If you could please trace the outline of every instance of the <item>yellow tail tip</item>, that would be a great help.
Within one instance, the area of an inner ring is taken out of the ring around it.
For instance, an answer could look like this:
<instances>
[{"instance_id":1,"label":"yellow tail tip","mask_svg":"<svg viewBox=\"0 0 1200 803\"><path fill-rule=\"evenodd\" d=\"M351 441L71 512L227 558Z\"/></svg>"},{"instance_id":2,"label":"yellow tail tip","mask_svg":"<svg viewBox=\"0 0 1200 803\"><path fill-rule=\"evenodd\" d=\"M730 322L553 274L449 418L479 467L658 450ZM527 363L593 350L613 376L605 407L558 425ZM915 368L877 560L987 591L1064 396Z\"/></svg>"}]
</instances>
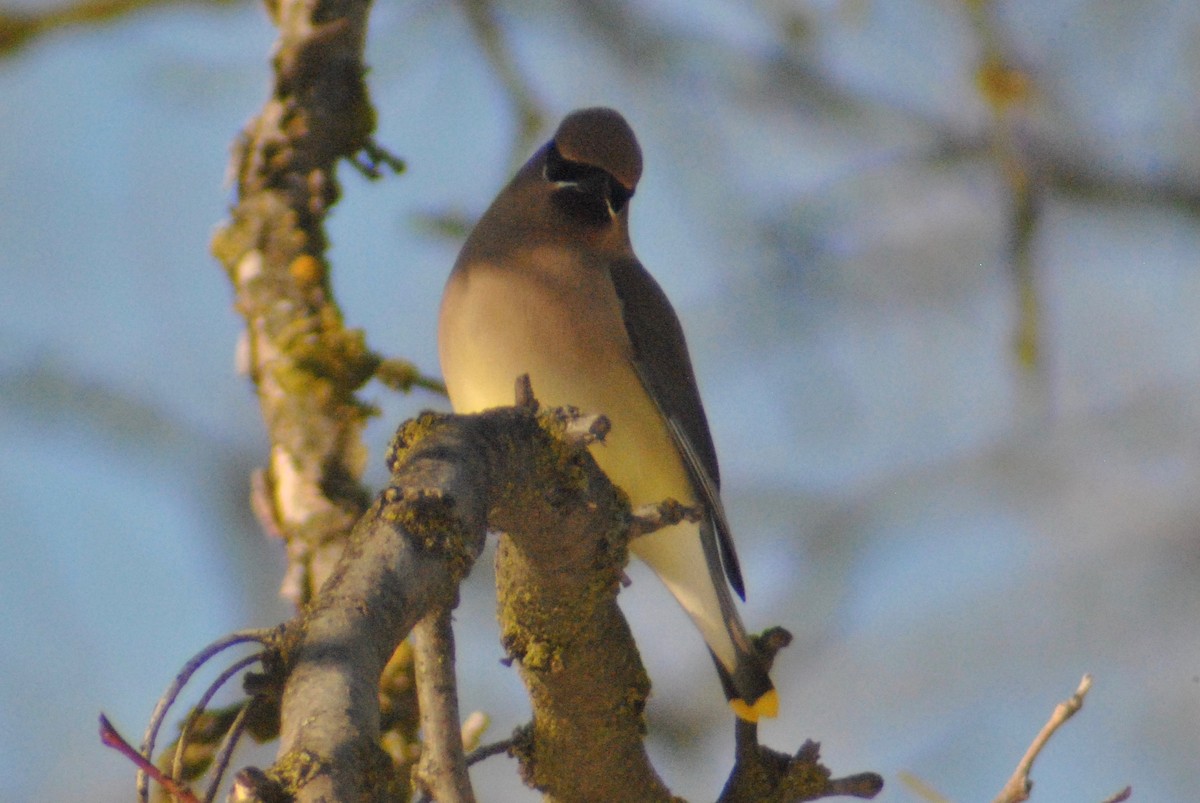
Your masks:
<instances>
[{"instance_id":1,"label":"yellow tail tip","mask_svg":"<svg viewBox=\"0 0 1200 803\"><path fill-rule=\"evenodd\" d=\"M756 722L761 718L775 718L778 714L779 703L777 691L773 688L762 695L752 704L748 704L740 698L731 699L729 703L734 712L740 719L750 722Z\"/></svg>"}]
</instances>

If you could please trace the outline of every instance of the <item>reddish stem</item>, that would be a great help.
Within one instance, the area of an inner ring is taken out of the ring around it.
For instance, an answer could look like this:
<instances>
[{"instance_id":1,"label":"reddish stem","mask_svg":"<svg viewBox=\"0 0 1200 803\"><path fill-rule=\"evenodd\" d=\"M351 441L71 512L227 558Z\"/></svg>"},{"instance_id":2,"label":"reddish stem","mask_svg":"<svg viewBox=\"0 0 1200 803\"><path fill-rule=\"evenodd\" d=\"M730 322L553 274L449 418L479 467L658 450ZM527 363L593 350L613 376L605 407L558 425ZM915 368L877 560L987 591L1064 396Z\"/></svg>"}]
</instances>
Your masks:
<instances>
[{"instance_id":1,"label":"reddish stem","mask_svg":"<svg viewBox=\"0 0 1200 803\"><path fill-rule=\"evenodd\" d=\"M117 731L105 715L101 714L99 718L101 740L104 745L116 750L130 760L143 772L154 781L158 783L181 803L200 803L199 799L187 787L180 784L174 779L160 770L147 758L134 749Z\"/></svg>"}]
</instances>

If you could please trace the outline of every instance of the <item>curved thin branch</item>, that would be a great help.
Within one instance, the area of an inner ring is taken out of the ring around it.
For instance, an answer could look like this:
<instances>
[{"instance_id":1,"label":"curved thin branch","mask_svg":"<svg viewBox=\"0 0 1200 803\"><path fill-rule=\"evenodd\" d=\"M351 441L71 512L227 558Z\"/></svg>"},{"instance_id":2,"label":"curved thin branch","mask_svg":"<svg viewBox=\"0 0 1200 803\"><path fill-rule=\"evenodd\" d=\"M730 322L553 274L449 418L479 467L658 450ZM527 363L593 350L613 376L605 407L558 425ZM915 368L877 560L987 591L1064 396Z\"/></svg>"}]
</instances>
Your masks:
<instances>
[{"instance_id":1,"label":"curved thin branch","mask_svg":"<svg viewBox=\"0 0 1200 803\"><path fill-rule=\"evenodd\" d=\"M180 803L199 803L199 799L184 785L164 773L144 756L133 748L118 732L105 715L101 713L99 717L99 730L102 744L119 752L128 759L143 772L158 783Z\"/></svg>"},{"instance_id":2,"label":"curved thin branch","mask_svg":"<svg viewBox=\"0 0 1200 803\"><path fill-rule=\"evenodd\" d=\"M1084 700L1092 685L1092 678L1090 674L1085 674L1071 697L1057 705L1050 718L1036 736L1019 762L1013 774L992 803L1021 803L1029 799L1029 794L1033 784L1029 776L1034 762L1049 740L1061 726L1082 708Z\"/></svg>"},{"instance_id":3,"label":"curved thin branch","mask_svg":"<svg viewBox=\"0 0 1200 803\"><path fill-rule=\"evenodd\" d=\"M486 745L482 745L467 755L466 760L468 766L471 766L493 756L509 752L513 749L514 740L510 738Z\"/></svg>"},{"instance_id":4,"label":"curved thin branch","mask_svg":"<svg viewBox=\"0 0 1200 803\"><path fill-rule=\"evenodd\" d=\"M175 753L172 763L171 776L177 778L183 778L184 757L191 733L200 714L204 712L214 696L226 682L252 664L258 662L262 659L262 653L256 653L240 659L221 673L209 686L189 714L185 720L177 740ZM249 699L245 704L249 706Z\"/></svg>"},{"instance_id":5,"label":"curved thin branch","mask_svg":"<svg viewBox=\"0 0 1200 803\"><path fill-rule=\"evenodd\" d=\"M140 754L149 761L153 761L153 751L158 735L167 713L191 678L199 668L224 650L242 643L255 642L266 645L277 635L277 629L253 629L234 632L214 641L198 652L186 663L160 698L152 714L140 748ZM147 803L149 798L149 785L146 773L140 770L137 777L137 793L140 800Z\"/></svg>"},{"instance_id":6,"label":"curved thin branch","mask_svg":"<svg viewBox=\"0 0 1200 803\"><path fill-rule=\"evenodd\" d=\"M218 793L220 785L232 757L233 752L244 732L250 708L250 700L239 710L222 741L212 768L210 782L204 798L205 803L213 803Z\"/></svg>"}]
</instances>

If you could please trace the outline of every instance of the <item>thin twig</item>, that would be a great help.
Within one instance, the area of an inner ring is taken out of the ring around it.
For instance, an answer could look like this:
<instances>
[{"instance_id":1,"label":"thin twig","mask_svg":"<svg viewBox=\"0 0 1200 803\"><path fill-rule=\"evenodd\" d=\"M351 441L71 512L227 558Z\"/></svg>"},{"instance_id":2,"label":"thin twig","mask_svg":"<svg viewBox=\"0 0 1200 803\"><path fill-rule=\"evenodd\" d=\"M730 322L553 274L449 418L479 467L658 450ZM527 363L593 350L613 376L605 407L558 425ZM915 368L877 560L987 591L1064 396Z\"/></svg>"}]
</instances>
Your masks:
<instances>
[{"instance_id":1,"label":"thin twig","mask_svg":"<svg viewBox=\"0 0 1200 803\"><path fill-rule=\"evenodd\" d=\"M380 357L378 366L375 372L375 378L388 387L399 392L408 393L414 388L418 387L440 395L444 397L447 393L444 383L440 379L423 374L414 364L406 360Z\"/></svg>"},{"instance_id":2,"label":"thin twig","mask_svg":"<svg viewBox=\"0 0 1200 803\"><path fill-rule=\"evenodd\" d=\"M514 739L510 738L490 744L481 746L467 755L466 760L467 765L471 766L492 756L510 751L514 743Z\"/></svg>"},{"instance_id":3,"label":"thin twig","mask_svg":"<svg viewBox=\"0 0 1200 803\"><path fill-rule=\"evenodd\" d=\"M185 720L179 735L172 764L171 775L177 778L183 777L183 764L186 747L191 735L191 731L199 717L207 708L210 701L225 683L248 666L261 660L263 654L259 652L240 659L218 676L208 688L195 705ZM249 705L248 699L245 705Z\"/></svg>"},{"instance_id":4,"label":"thin twig","mask_svg":"<svg viewBox=\"0 0 1200 803\"><path fill-rule=\"evenodd\" d=\"M994 16L993 3L968 3L970 17L981 52L975 75L977 89L991 112L992 122L989 132L993 157L1008 187L1010 196L1009 259L1016 292L1016 325L1013 334L1013 346L1019 367L1037 374L1041 373L1040 335L1042 312L1036 285L1037 272L1032 253L1032 244L1040 223L1043 185L1027 146L1029 122L1035 87L1029 72L1017 64Z\"/></svg>"},{"instance_id":5,"label":"thin twig","mask_svg":"<svg viewBox=\"0 0 1200 803\"><path fill-rule=\"evenodd\" d=\"M219 748L211 773L212 777L204 799L205 803L213 803L216 797L222 779L228 766L234 750L244 730L250 707L249 700L246 705L242 707L231 724Z\"/></svg>"},{"instance_id":6,"label":"thin twig","mask_svg":"<svg viewBox=\"0 0 1200 803\"><path fill-rule=\"evenodd\" d=\"M427 614L413 629L415 673L423 743L422 753L413 776L424 790L442 803L474 803L475 799L468 774L463 748L457 696L454 654L454 642L450 608L440 607Z\"/></svg>"},{"instance_id":7,"label":"thin twig","mask_svg":"<svg viewBox=\"0 0 1200 803\"><path fill-rule=\"evenodd\" d=\"M1034 739L1018 764L1013 774L992 803L1021 803L1029 799L1032 782L1029 776L1034 762L1044 747L1059 727L1081 709L1085 697L1092 685L1092 678L1090 674L1085 674L1074 694L1068 699L1058 704L1050 718Z\"/></svg>"},{"instance_id":8,"label":"thin twig","mask_svg":"<svg viewBox=\"0 0 1200 803\"><path fill-rule=\"evenodd\" d=\"M487 745L482 746L467 754L465 762L468 767L493 756L509 752L514 744L514 740L510 738ZM426 791L417 799L417 803L434 803L434 798Z\"/></svg>"},{"instance_id":9,"label":"thin twig","mask_svg":"<svg viewBox=\"0 0 1200 803\"><path fill-rule=\"evenodd\" d=\"M251 642L267 644L275 633L275 629L255 629L233 632L209 644L190 659L179 672L158 701L152 715L142 742L140 753L148 761L152 761L154 748L158 735L167 713L185 686L198 669L222 651L242 643ZM145 803L149 802L149 787L147 773L140 769L137 778L137 792L139 800Z\"/></svg>"},{"instance_id":10,"label":"thin twig","mask_svg":"<svg viewBox=\"0 0 1200 803\"><path fill-rule=\"evenodd\" d=\"M189 789L170 776L163 773L144 756L133 748L115 729L105 715L101 714L99 720L101 741L104 745L116 750L135 764L139 769L139 773L144 773L158 783L181 803L199 803L199 801Z\"/></svg>"},{"instance_id":11,"label":"thin twig","mask_svg":"<svg viewBox=\"0 0 1200 803\"><path fill-rule=\"evenodd\" d=\"M81 0L80 2L51 6L45 10L33 11L35 6L26 6L30 11L19 11L14 7L0 10L0 55L9 55L38 36L72 26L98 26L143 9L160 6L176 5L181 0Z\"/></svg>"},{"instance_id":12,"label":"thin twig","mask_svg":"<svg viewBox=\"0 0 1200 803\"><path fill-rule=\"evenodd\" d=\"M910 773L901 771L898 775L899 780L914 794L928 803L952 803L949 799L942 795L927 782Z\"/></svg>"}]
</instances>

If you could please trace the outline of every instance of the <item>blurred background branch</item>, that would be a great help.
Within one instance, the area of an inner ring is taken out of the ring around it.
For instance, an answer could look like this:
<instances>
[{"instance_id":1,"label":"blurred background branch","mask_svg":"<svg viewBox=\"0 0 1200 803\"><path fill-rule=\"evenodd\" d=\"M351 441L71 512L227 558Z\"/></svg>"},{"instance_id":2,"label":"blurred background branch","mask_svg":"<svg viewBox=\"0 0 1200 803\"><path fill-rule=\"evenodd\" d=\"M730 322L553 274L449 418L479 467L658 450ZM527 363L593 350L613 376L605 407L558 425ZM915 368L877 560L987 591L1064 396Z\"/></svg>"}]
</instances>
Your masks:
<instances>
[{"instance_id":1,"label":"blurred background branch","mask_svg":"<svg viewBox=\"0 0 1200 803\"><path fill-rule=\"evenodd\" d=\"M163 7L180 3L210 3L218 5L232 5L239 0L82 0L76 3L67 3L47 9L26 10L15 8L0 8L0 57L12 55L36 38L71 26L94 26L110 24L128 15L141 10L156 7Z\"/></svg>"}]
</instances>

